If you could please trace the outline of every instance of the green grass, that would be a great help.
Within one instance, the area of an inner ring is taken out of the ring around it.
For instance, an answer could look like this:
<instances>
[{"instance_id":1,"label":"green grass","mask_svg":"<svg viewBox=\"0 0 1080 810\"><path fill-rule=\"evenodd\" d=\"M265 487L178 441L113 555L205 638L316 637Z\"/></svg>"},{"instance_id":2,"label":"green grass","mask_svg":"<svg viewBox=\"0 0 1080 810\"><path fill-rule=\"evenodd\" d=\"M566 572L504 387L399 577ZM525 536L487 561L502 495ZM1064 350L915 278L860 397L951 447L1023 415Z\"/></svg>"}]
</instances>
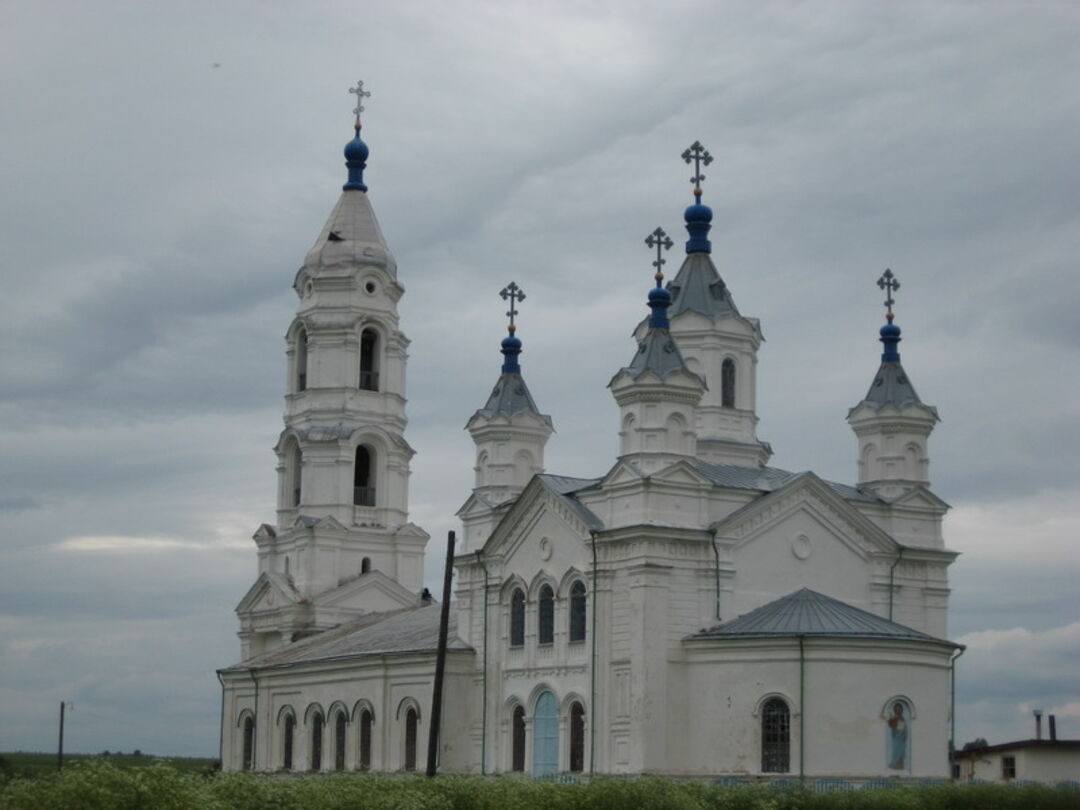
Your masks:
<instances>
[{"instance_id":1,"label":"green grass","mask_svg":"<svg viewBox=\"0 0 1080 810\"><path fill-rule=\"evenodd\" d=\"M57 772L33 778L13 778L0 786L0 810L624 810L960 810L1080 810L1080 790L1035 786L985 786L951 785L889 788L835 793L817 793L759 785L725 786L651 778L613 779L598 778L578 784L519 779L447 776L433 780L411 775L345 774L278 776L215 773L181 769L159 762L140 767L122 767L102 757L93 757Z\"/></svg>"},{"instance_id":2,"label":"green grass","mask_svg":"<svg viewBox=\"0 0 1080 810\"><path fill-rule=\"evenodd\" d=\"M64 754L64 768L94 761L106 761L120 768L145 767L155 762L162 762L181 771L206 772L218 770L218 760L211 758L162 757L145 754L123 753L117 752L105 754ZM57 757L55 753L26 752L0 752L0 780L10 779L16 777L35 778L41 776L54 774L57 770Z\"/></svg>"}]
</instances>

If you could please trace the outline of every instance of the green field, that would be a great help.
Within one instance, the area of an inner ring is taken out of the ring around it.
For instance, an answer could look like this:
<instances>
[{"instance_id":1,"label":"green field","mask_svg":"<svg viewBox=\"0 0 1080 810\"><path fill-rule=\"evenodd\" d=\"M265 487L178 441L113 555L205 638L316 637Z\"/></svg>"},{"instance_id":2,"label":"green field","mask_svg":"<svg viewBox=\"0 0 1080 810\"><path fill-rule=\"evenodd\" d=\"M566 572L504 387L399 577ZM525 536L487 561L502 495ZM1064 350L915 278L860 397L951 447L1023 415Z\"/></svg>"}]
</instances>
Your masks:
<instances>
[{"instance_id":1,"label":"green field","mask_svg":"<svg viewBox=\"0 0 1080 810\"><path fill-rule=\"evenodd\" d=\"M149 754L116 752L97 754L64 754L64 768L95 761L106 761L120 768L145 767L156 762L161 762L182 771L203 773L218 770L218 759L208 758L158 757ZM0 780L22 777L34 778L39 776L56 774L57 768L57 755L53 753L27 752L0 752Z\"/></svg>"},{"instance_id":2,"label":"green field","mask_svg":"<svg viewBox=\"0 0 1080 810\"><path fill-rule=\"evenodd\" d=\"M651 810L894 810L1079 810L1080 792L1074 788L950 785L885 788L847 792L818 792L758 785L736 787L650 778L597 778L579 783L522 779L449 776L428 780L418 776L363 774L288 775L223 774L190 767L183 769L159 762L140 767L128 757L114 763L111 757L91 757L68 768L33 778L11 778L0 784L0 810L621 810L625 808ZM183 760L184 766L192 766L196 760Z\"/></svg>"}]
</instances>

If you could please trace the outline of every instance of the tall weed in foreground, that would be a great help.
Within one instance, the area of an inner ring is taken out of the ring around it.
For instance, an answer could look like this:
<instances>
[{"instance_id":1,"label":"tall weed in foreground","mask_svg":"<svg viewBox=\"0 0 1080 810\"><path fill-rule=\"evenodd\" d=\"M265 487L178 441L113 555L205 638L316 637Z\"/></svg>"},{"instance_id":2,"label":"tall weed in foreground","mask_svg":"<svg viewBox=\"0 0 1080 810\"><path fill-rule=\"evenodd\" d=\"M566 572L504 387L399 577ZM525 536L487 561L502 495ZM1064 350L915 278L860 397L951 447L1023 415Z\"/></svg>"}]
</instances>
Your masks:
<instances>
[{"instance_id":1,"label":"tall weed in foreground","mask_svg":"<svg viewBox=\"0 0 1080 810\"><path fill-rule=\"evenodd\" d=\"M143 768L119 768L105 761L91 761L39 779L15 779L0 788L0 810L625 810L911 810L1080 810L1080 791L1069 788L953 785L929 787L901 787L845 792L815 792L762 785L727 786L653 778L597 778L578 784L504 777L444 776L432 781L413 775L345 774L309 775L193 774L160 763Z\"/></svg>"}]
</instances>

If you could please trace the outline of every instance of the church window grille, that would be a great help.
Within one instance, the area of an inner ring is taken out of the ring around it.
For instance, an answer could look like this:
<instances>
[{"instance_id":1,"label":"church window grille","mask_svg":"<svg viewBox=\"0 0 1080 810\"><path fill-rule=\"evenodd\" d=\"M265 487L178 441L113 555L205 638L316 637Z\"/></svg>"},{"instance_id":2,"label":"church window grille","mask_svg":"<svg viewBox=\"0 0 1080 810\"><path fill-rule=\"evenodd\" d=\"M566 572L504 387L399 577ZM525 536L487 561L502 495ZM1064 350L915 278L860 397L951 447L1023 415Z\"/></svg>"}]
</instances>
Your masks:
<instances>
[{"instance_id":1,"label":"church window grille","mask_svg":"<svg viewBox=\"0 0 1080 810\"><path fill-rule=\"evenodd\" d=\"M335 755L334 766L335 770L340 771L345 770L346 746L346 739L347 723L344 711L338 711L335 720Z\"/></svg>"},{"instance_id":2,"label":"church window grille","mask_svg":"<svg viewBox=\"0 0 1080 810\"><path fill-rule=\"evenodd\" d=\"M295 724L295 720L294 715L290 714L285 717L283 740L283 752L282 761L284 770L293 770L293 755Z\"/></svg>"},{"instance_id":3,"label":"church window grille","mask_svg":"<svg viewBox=\"0 0 1080 810\"><path fill-rule=\"evenodd\" d=\"M571 706L570 715L569 771L574 772L582 772L584 768L585 722L584 709L580 702L575 702Z\"/></svg>"},{"instance_id":4,"label":"church window grille","mask_svg":"<svg viewBox=\"0 0 1080 810\"><path fill-rule=\"evenodd\" d=\"M515 706L512 717L512 771L522 773L525 769L525 750L526 738L525 715L524 706Z\"/></svg>"},{"instance_id":5,"label":"church window grille","mask_svg":"<svg viewBox=\"0 0 1080 810\"><path fill-rule=\"evenodd\" d=\"M370 710L365 709L361 711L360 720L360 730L359 763L361 769L366 770L370 769L371 763L372 727L373 717Z\"/></svg>"},{"instance_id":6,"label":"church window grille","mask_svg":"<svg viewBox=\"0 0 1080 810\"><path fill-rule=\"evenodd\" d=\"M418 716L415 708L411 707L406 711L405 722L405 755L404 768L407 772L416 770L417 745L417 736Z\"/></svg>"},{"instance_id":7,"label":"church window grille","mask_svg":"<svg viewBox=\"0 0 1080 810\"><path fill-rule=\"evenodd\" d=\"M296 391L301 392L305 391L307 387L308 363L308 342L306 330L302 329L298 333L296 345Z\"/></svg>"},{"instance_id":8,"label":"church window grille","mask_svg":"<svg viewBox=\"0 0 1080 810\"><path fill-rule=\"evenodd\" d=\"M538 605L538 643L542 645L552 644L554 640L554 611L555 607L554 592L550 585L544 585L540 591Z\"/></svg>"},{"instance_id":9,"label":"church window grille","mask_svg":"<svg viewBox=\"0 0 1080 810\"><path fill-rule=\"evenodd\" d=\"M249 772L253 767L254 745L254 721L252 717L248 716L243 720L243 742L242 769Z\"/></svg>"},{"instance_id":10,"label":"church window grille","mask_svg":"<svg viewBox=\"0 0 1080 810\"><path fill-rule=\"evenodd\" d=\"M582 642L586 639L587 616L586 587L581 581L575 581L570 590L569 635L569 642Z\"/></svg>"},{"instance_id":11,"label":"church window grille","mask_svg":"<svg viewBox=\"0 0 1080 810\"><path fill-rule=\"evenodd\" d=\"M359 390L379 391L378 354L378 333L372 329L364 329L361 335L360 346Z\"/></svg>"},{"instance_id":12,"label":"church window grille","mask_svg":"<svg viewBox=\"0 0 1080 810\"><path fill-rule=\"evenodd\" d=\"M312 717L311 738L311 743L310 770L315 771L320 771L322 767L322 758L323 736L324 719L321 713L317 713Z\"/></svg>"},{"instance_id":13,"label":"church window grille","mask_svg":"<svg viewBox=\"0 0 1080 810\"><path fill-rule=\"evenodd\" d=\"M736 381L735 377L736 369L734 360L728 358L723 361L721 371L721 403L722 407L735 408L735 387Z\"/></svg>"},{"instance_id":14,"label":"church window grille","mask_svg":"<svg viewBox=\"0 0 1080 810\"><path fill-rule=\"evenodd\" d=\"M779 698L771 698L765 704L762 710L762 772L771 773L785 773L790 771L790 711L786 702Z\"/></svg>"},{"instance_id":15,"label":"church window grille","mask_svg":"<svg viewBox=\"0 0 1080 810\"><path fill-rule=\"evenodd\" d=\"M510 624L510 647L517 647L525 646L525 623L526 603L525 594L520 588L516 588L513 592L511 599Z\"/></svg>"},{"instance_id":16,"label":"church window grille","mask_svg":"<svg viewBox=\"0 0 1080 810\"><path fill-rule=\"evenodd\" d=\"M371 507L375 505L375 478L373 470L373 462L374 452L366 446L361 445L356 448L354 468L354 504Z\"/></svg>"}]
</instances>

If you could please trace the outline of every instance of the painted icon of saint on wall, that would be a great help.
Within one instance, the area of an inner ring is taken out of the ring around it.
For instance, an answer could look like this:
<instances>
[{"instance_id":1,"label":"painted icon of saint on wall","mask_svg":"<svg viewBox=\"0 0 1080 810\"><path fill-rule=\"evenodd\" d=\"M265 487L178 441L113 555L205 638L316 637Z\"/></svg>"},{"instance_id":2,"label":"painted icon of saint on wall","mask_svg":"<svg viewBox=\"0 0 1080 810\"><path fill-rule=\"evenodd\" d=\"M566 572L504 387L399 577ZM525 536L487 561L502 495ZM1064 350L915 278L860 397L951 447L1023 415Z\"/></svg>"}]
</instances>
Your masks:
<instances>
[{"instance_id":1,"label":"painted icon of saint on wall","mask_svg":"<svg viewBox=\"0 0 1080 810\"><path fill-rule=\"evenodd\" d=\"M895 770L907 770L909 728L909 724L905 714L905 705L900 701L895 701L892 705L892 712L887 721L889 730L888 737L888 768Z\"/></svg>"}]
</instances>

